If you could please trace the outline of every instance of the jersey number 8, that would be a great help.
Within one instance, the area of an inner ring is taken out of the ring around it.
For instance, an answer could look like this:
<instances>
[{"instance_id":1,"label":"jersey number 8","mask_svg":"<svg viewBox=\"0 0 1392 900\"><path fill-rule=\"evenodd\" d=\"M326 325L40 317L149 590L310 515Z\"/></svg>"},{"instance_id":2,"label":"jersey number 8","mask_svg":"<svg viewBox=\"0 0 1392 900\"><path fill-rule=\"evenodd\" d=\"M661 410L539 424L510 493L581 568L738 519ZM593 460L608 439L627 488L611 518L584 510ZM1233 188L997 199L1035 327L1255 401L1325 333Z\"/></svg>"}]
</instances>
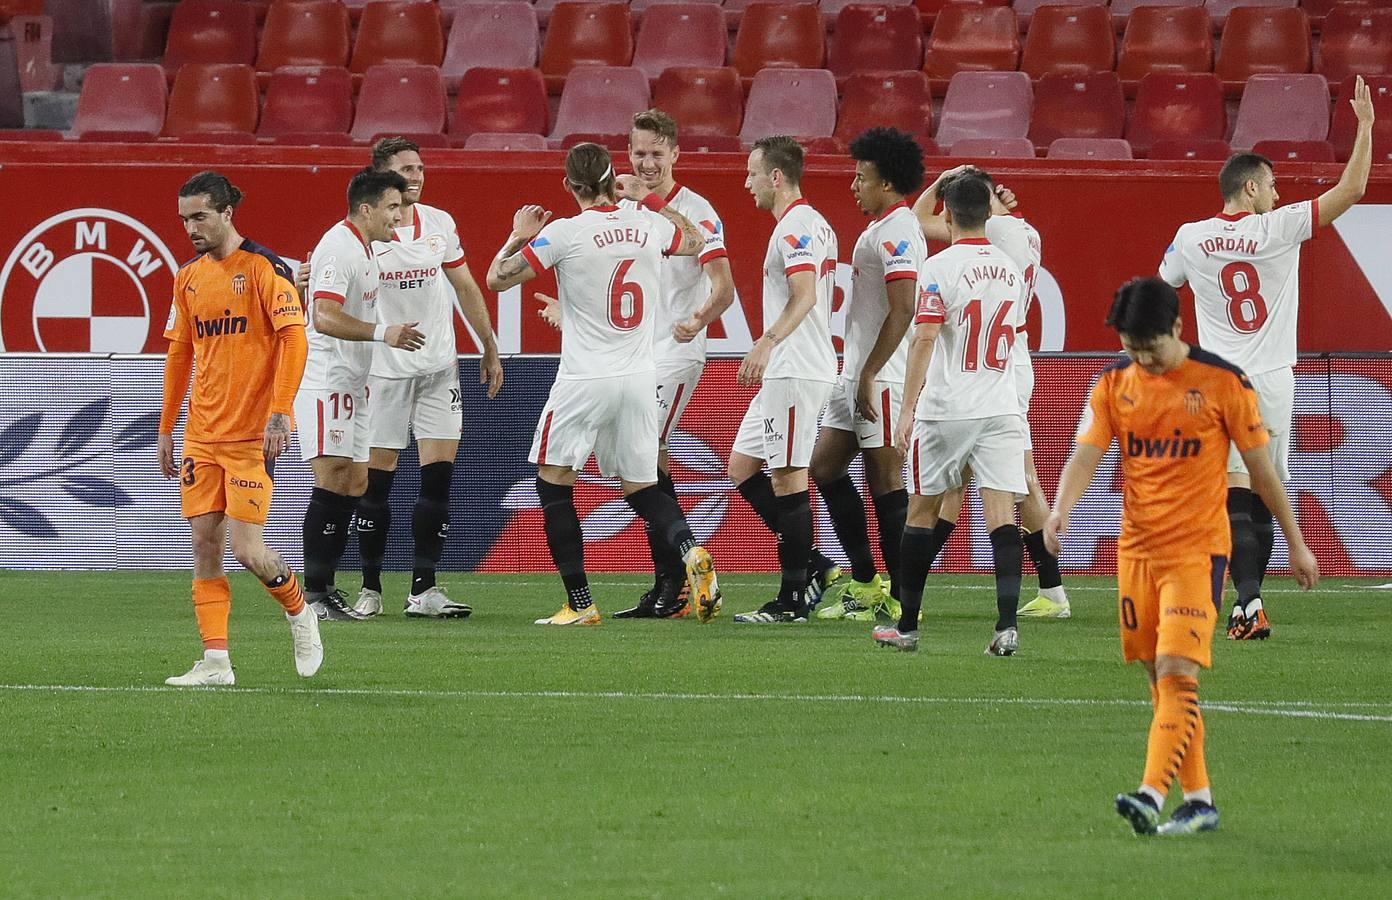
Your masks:
<instances>
[{"instance_id":1,"label":"jersey number 8","mask_svg":"<svg viewBox=\"0 0 1392 900\"><path fill-rule=\"evenodd\" d=\"M1268 312L1266 301L1260 293L1260 283L1257 271L1249 261L1234 261L1224 266L1219 273L1220 285L1227 303L1228 317L1233 328L1240 333L1252 333L1257 331L1267 322Z\"/></svg>"}]
</instances>

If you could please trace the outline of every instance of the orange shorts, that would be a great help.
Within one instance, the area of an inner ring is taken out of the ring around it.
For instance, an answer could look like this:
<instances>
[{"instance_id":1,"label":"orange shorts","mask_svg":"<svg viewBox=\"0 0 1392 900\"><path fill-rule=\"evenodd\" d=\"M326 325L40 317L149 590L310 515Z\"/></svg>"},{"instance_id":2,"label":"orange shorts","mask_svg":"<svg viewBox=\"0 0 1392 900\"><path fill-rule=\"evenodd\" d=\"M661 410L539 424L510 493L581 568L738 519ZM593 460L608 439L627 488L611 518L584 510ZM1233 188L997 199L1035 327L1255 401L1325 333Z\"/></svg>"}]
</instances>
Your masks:
<instances>
[{"instance_id":1,"label":"orange shorts","mask_svg":"<svg viewBox=\"0 0 1392 900\"><path fill-rule=\"evenodd\" d=\"M1227 563L1227 557L1203 555L1156 561L1118 555L1118 594L1120 631L1124 659L1128 662L1136 660L1153 661L1157 655L1171 655L1189 659L1204 667L1210 667L1213 634L1221 607Z\"/></svg>"},{"instance_id":2,"label":"orange shorts","mask_svg":"<svg viewBox=\"0 0 1392 900\"><path fill-rule=\"evenodd\" d=\"M222 512L234 519L255 524L265 524L272 493L272 480L263 452L263 443L260 439L231 442L201 443L186 438L180 476L182 515L187 518L214 512Z\"/></svg>"}]
</instances>

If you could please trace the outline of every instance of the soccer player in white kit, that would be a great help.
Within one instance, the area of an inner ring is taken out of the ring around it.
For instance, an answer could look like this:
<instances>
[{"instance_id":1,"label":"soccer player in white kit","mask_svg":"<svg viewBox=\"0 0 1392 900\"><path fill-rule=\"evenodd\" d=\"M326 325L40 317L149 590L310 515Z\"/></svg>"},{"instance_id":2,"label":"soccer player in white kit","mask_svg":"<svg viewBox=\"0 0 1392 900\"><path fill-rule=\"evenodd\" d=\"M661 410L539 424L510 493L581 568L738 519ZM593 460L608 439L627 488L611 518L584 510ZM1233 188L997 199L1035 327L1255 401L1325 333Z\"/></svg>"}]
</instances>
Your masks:
<instances>
[{"instance_id":1,"label":"soccer player in white kit","mask_svg":"<svg viewBox=\"0 0 1392 900\"><path fill-rule=\"evenodd\" d=\"M852 253L852 277L842 369L824 415L809 471L826 503L839 540L851 563L852 580L840 600L817 609L817 618L873 621L878 610L898 619L897 572L908 501L903 478L903 456L895 449L892 432L902 401L908 330L916 306L918 274L929 253L921 228L905 198L923 186L922 149L910 134L891 128L872 128L852 140L849 149L857 169L850 188L861 211L872 219L858 239ZM864 456L866 477L879 525L879 541L890 583L887 587L879 577L870 545L864 503L848 469L857 453Z\"/></svg>"},{"instance_id":2,"label":"soccer player in white kit","mask_svg":"<svg viewBox=\"0 0 1392 900\"><path fill-rule=\"evenodd\" d=\"M979 486L994 559L998 617L986 654L1009 657L1019 648L1016 624L1023 545L1013 517L1016 498L1026 492L1023 434L1011 354L1027 300L1025 276L1008 256L984 237L990 212L991 191L980 178L953 178L941 187L952 245L927 261L919 280L920 292L906 371L904 402L895 433L895 444L909 455L911 496L902 552L900 598L902 610L898 624L878 626L871 632L876 643L904 650L916 650L923 588L934 551L934 528L945 493L962 485L964 467L970 466Z\"/></svg>"},{"instance_id":3,"label":"soccer player in white kit","mask_svg":"<svg viewBox=\"0 0 1392 900\"><path fill-rule=\"evenodd\" d=\"M424 345L425 335L415 329L416 322L386 325L378 322L379 267L371 242L389 240L401 217L400 208L406 180L394 172L379 172L368 168L354 175L348 186L348 216L325 233L311 255L307 364L293 407L302 456L312 466L315 483L303 524L305 595L321 618L340 620L362 619L333 585L335 570L344 550L354 506L366 488L369 453L367 383L375 342L414 352Z\"/></svg>"},{"instance_id":4,"label":"soccer player in white kit","mask_svg":"<svg viewBox=\"0 0 1392 900\"><path fill-rule=\"evenodd\" d=\"M404 604L405 616L423 618L465 618L473 611L467 603L451 598L436 582L436 570L450 525L449 506L452 475L462 427L462 398L454 320L456 304L481 344L480 383L487 385L487 397L495 397L504 380L492 325L484 299L469 270L453 218L447 212L420 202L426 172L416 143L400 136L379 140L373 148L372 168L400 173L407 183L402 199L402 218L390 240L372 247L380 266L379 316L386 320L419 319L426 337L424 347L413 352L381 347L374 352L369 382L372 410L369 422L368 484L356 512L356 528L363 560L363 586L354 609L371 616L382 611L381 570L389 536L391 490L399 453L415 438L419 452L420 485L412 522L414 561L411 588Z\"/></svg>"},{"instance_id":5,"label":"soccer player in white kit","mask_svg":"<svg viewBox=\"0 0 1392 900\"><path fill-rule=\"evenodd\" d=\"M830 327L831 306L837 256L837 237L824 218L802 198L800 187L804 159L802 147L790 136L772 136L758 140L748 158L746 185L759 209L770 211L776 221L763 265L763 332L736 375L740 384L761 385L738 430L729 464L729 478L778 536L781 581L778 596L755 611L735 616L736 623L805 622L809 613L808 588L813 529L807 477L819 418L838 374ZM771 476L772 498L750 490ZM766 462L771 475L762 475Z\"/></svg>"},{"instance_id":6,"label":"soccer player in white kit","mask_svg":"<svg viewBox=\"0 0 1392 900\"><path fill-rule=\"evenodd\" d=\"M598 144L580 143L567 152L564 183L580 209L579 215L547 223L551 213L537 206L525 206L515 214L513 232L488 269L488 287L498 292L529 280L548 268L556 271L562 323L562 354L557 377L538 423L529 459L538 466L537 492L542 508L547 541L567 594L566 602L556 614L536 622L545 625L593 625L601 623L584 570L583 537L573 498L573 484L593 454L603 475L619 477L626 501L683 559L698 620L707 623L719 610L720 594L710 554L696 543L677 501L657 486L658 423L653 338L656 305L661 303L659 270L666 255L697 256L707 245L697 228L632 176L623 176L624 196L641 201L641 207L618 207L615 176L608 151Z\"/></svg>"},{"instance_id":7,"label":"soccer player in white kit","mask_svg":"<svg viewBox=\"0 0 1392 900\"><path fill-rule=\"evenodd\" d=\"M1271 453L1282 481L1288 481L1294 387L1300 245L1357 203L1365 191L1371 163L1374 114L1370 90L1359 77L1351 103L1359 123L1353 149L1338 183L1318 198L1277 208L1276 179L1269 159L1249 152L1232 156L1218 175L1225 206L1218 216L1182 225L1160 262L1159 275L1176 289L1188 282L1193 290L1200 346L1244 370L1256 390L1263 419L1271 435ZM1265 639L1272 631L1259 594L1274 542L1273 514L1251 488L1250 478L1239 453L1233 448L1228 461L1228 510L1233 542L1230 572L1237 596L1228 622L1229 639Z\"/></svg>"},{"instance_id":8,"label":"soccer player in white kit","mask_svg":"<svg viewBox=\"0 0 1392 900\"><path fill-rule=\"evenodd\" d=\"M974 177L983 180L992 193L992 213L986 224L985 237L1011 259L1025 276L1027 287L1026 302L1012 355L1025 439L1025 467L1028 495L1020 499L1020 521L1024 531L1024 545L1038 576L1039 590L1037 597L1020 608L1019 614L1026 617L1067 619L1071 616L1071 609L1060 571L1058 558L1045 546L1043 526L1050 510L1036 470L1028 421L1028 412L1034 386L1034 373L1024 324L1029 304L1033 302L1035 281L1042 261L1042 245L1038 231L1014 210L1017 205L1011 192L1003 186L996 185L989 172L968 164L944 172L914 205L928 240L948 241L949 237L943 214L933 215L938 188L953 177ZM935 552L940 553L954 530L962 508L964 486L948 491L944 497L935 531Z\"/></svg>"}]
</instances>

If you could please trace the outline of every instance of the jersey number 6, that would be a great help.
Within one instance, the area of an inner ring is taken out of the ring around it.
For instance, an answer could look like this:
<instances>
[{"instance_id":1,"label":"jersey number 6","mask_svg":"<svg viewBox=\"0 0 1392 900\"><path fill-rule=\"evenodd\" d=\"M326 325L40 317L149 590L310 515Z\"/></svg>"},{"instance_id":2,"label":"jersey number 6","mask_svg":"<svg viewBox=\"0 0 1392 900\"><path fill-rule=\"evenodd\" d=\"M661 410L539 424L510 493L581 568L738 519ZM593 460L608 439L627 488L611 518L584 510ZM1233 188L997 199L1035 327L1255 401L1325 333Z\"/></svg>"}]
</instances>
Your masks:
<instances>
[{"instance_id":1,"label":"jersey number 6","mask_svg":"<svg viewBox=\"0 0 1392 900\"><path fill-rule=\"evenodd\" d=\"M642 288L638 283L625 281L625 277L630 269L635 264L635 259L626 259L619 262L611 277L608 293L608 313L610 322L618 331L628 331L636 328L642 323L644 308L644 296Z\"/></svg>"}]
</instances>

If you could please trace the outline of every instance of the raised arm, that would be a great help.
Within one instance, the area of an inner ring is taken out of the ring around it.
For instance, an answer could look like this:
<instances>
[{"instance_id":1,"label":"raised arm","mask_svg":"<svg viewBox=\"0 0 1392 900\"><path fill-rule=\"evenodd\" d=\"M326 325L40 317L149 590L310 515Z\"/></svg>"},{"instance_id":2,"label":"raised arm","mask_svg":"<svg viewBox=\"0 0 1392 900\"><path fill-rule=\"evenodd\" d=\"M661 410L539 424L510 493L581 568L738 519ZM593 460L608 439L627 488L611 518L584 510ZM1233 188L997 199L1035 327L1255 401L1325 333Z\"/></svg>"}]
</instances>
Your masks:
<instances>
[{"instance_id":1,"label":"raised arm","mask_svg":"<svg viewBox=\"0 0 1392 900\"><path fill-rule=\"evenodd\" d=\"M527 259L520 252L525 245L535 237L553 214L540 206L528 205L515 212L512 233L492 261L486 276L488 289L499 292L533 279L538 274Z\"/></svg>"},{"instance_id":2,"label":"raised arm","mask_svg":"<svg viewBox=\"0 0 1392 900\"><path fill-rule=\"evenodd\" d=\"M1357 131L1351 155L1337 184L1320 196L1317 202L1319 220L1316 224L1320 227L1327 226L1344 213L1362 198L1366 189L1372 158L1372 131L1375 117L1370 88L1359 75L1356 80L1354 97L1350 102L1357 118Z\"/></svg>"},{"instance_id":3,"label":"raised arm","mask_svg":"<svg viewBox=\"0 0 1392 900\"><path fill-rule=\"evenodd\" d=\"M626 174L617 176L616 181L620 197L637 202L645 208L664 216L676 226L681 235L680 244L668 255L679 256L696 256L705 248L705 239L694 224L667 204L638 179L635 175Z\"/></svg>"}]
</instances>

